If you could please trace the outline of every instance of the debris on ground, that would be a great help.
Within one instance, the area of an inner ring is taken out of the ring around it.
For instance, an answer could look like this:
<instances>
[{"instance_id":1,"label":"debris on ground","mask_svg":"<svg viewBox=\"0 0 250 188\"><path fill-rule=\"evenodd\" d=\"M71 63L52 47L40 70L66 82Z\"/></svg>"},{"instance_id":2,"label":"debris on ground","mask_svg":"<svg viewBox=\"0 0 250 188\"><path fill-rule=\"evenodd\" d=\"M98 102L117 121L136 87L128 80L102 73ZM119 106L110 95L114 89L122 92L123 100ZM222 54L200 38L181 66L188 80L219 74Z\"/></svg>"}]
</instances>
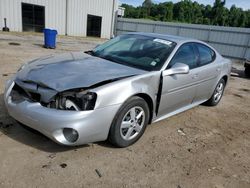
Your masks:
<instances>
[{"instance_id":1,"label":"debris on ground","mask_svg":"<svg viewBox=\"0 0 250 188\"><path fill-rule=\"evenodd\" d=\"M22 44L14 42L10 42L9 45L20 46Z\"/></svg>"},{"instance_id":2,"label":"debris on ground","mask_svg":"<svg viewBox=\"0 0 250 188\"><path fill-rule=\"evenodd\" d=\"M102 175L98 169L95 169L95 171L100 178L102 177Z\"/></svg>"},{"instance_id":3,"label":"debris on ground","mask_svg":"<svg viewBox=\"0 0 250 188\"><path fill-rule=\"evenodd\" d=\"M67 166L67 164L66 163L62 163L61 165L60 163L61 168L66 168Z\"/></svg>"},{"instance_id":4,"label":"debris on ground","mask_svg":"<svg viewBox=\"0 0 250 188\"><path fill-rule=\"evenodd\" d=\"M208 172L212 172L211 171L216 169L216 167L211 167L213 168L209 168L208 171Z\"/></svg>"},{"instance_id":5,"label":"debris on ground","mask_svg":"<svg viewBox=\"0 0 250 188\"><path fill-rule=\"evenodd\" d=\"M185 136L186 134L184 132L183 128L180 128L176 131L180 134L178 135Z\"/></svg>"},{"instance_id":6,"label":"debris on ground","mask_svg":"<svg viewBox=\"0 0 250 188\"><path fill-rule=\"evenodd\" d=\"M47 157L52 159L56 157L56 153L51 153L53 154L47 155L49 156Z\"/></svg>"},{"instance_id":7,"label":"debris on ground","mask_svg":"<svg viewBox=\"0 0 250 188\"><path fill-rule=\"evenodd\" d=\"M43 167L41 168L49 168L50 166L50 164L46 164L41 166Z\"/></svg>"}]
</instances>

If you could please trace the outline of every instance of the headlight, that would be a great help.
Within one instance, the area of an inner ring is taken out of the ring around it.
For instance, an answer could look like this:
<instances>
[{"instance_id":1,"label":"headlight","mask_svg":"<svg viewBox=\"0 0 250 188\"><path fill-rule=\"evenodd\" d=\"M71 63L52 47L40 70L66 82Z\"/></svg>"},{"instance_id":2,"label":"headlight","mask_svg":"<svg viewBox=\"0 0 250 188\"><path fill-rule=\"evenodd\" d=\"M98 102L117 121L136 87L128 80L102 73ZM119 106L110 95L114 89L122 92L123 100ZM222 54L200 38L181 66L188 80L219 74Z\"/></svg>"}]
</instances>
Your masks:
<instances>
[{"instance_id":1,"label":"headlight","mask_svg":"<svg viewBox=\"0 0 250 188\"><path fill-rule=\"evenodd\" d=\"M92 92L89 92L83 95L79 94L78 95L80 96L77 96L78 101L79 99L80 104L80 108L83 110L93 110L95 106L95 103L97 98L97 94Z\"/></svg>"},{"instance_id":2,"label":"headlight","mask_svg":"<svg viewBox=\"0 0 250 188\"><path fill-rule=\"evenodd\" d=\"M56 97L54 101L51 102L48 106L48 107L53 108L64 110L81 111L89 110L93 110L95 106L96 98L97 100L97 95L96 93L83 91L83 92L68 91L60 94Z\"/></svg>"}]
</instances>

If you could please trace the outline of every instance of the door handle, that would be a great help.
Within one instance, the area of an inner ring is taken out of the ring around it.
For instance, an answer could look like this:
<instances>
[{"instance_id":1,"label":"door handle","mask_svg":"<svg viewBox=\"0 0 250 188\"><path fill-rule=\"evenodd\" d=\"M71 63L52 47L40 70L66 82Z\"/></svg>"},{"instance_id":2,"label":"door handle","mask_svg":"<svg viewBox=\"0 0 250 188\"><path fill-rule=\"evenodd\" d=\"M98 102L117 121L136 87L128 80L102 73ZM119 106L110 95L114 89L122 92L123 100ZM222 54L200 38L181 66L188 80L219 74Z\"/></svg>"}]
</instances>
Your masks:
<instances>
[{"instance_id":1,"label":"door handle","mask_svg":"<svg viewBox=\"0 0 250 188\"><path fill-rule=\"evenodd\" d=\"M198 78L198 74L195 74L191 77L194 79Z\"/></svg>"}]
</instances>

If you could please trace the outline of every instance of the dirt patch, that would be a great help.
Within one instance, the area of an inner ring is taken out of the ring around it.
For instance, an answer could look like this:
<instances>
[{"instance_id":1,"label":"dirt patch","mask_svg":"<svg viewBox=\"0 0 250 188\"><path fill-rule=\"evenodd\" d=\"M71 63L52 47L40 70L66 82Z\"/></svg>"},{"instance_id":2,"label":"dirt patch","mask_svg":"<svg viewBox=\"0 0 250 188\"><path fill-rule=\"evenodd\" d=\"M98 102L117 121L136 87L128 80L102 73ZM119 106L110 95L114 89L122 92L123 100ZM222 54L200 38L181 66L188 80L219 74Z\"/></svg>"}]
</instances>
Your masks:
<instances>
[{"instance_id":1,"label":"dirt patch","mask_svg":"<svg viewBox=\"0 0 250 188\"><path fill-rule=\"evenodd\" d=\"M242 91L249 93L250 91L250 89L242 88L239 90Z\"/></svg>"},{"instance_id":2,"label":"dirt patch","mask_svg":"<svg viewBox=\"0 0 250 188\"><path fill-rule=\"evenodd\" d=\"M61 168L66 168L67 166L67 164L65 163L63 163L61 164L60 165Z\"/></svg>"},{"instance_id":3,"label":"dirt patch","mask_svg":"<svg viewBox=\"0 0 250 188\"><path fill-rule=\"evenodd\" d=\"M11 42L7 44L15 46L20 46L22 44L19 43Z\"/></svg>"},{"instance_id":4,"label":"dirt patch","mask_svg":"<svg viewBox=\"0 0 250 188\"><path fill-rule=\"evenodd\" d=\"M119 149L112 146L107 142L103 142L77 147L67 147L58 145L45 137L25 129L9 116L4 106L3 99L4 84L13 74L22 64L36 58L51 54L63 53L69 51L84 51L92 48L103 41L76 37L59 37L56 50L43 49L43 35L0 33L0 75L7 75L0 77L0 164L0 187L102 187L106 188L115 187L150 187L191 188L196 187L233 188L237 187L244 188L250 187L250 98L249 92L250 80L244 77L244 67L240 64L234 64L234 70L237 75L230 80L220 104L215 107L200 106L149 126L139 142L128 148ZM7 44L13 41L22 44L22 48Z\"/></svg>"},{"instance_id":5,"label":"dirt patch","mask_svg":"<svg viewBox=\"0 0 250 188\"><path fill-rule=\"evenodd\" d=\"M234 94L234 96L241 98L243 98L243 96L239 94Z\"/></svg>"}]
</instances>

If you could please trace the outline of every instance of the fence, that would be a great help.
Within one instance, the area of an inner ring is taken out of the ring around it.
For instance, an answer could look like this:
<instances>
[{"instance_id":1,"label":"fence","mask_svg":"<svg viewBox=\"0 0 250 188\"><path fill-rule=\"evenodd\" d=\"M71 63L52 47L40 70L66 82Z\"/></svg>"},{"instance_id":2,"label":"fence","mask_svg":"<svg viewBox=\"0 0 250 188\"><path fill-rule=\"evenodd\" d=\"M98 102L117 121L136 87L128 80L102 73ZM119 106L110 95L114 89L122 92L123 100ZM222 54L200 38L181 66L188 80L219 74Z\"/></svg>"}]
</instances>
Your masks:
<instances>
[{"instance_id":1,"label":"fence","mask_svg":"<svg viewBox=\"0 0 250 188\"><path fill-rule=\"evenodd\" d=\"M219 26L202 25L177 23L163 22L143 20L133 19L118 18L116 21L116 27L115 34L117 35L128 32L149 32L165 34L176 35L192 38L198 39L208 43L220 52L224 56L231 58L243 60L246 59L250 59L250 28L225 27Z\"/></svg>"}]
</instances>

